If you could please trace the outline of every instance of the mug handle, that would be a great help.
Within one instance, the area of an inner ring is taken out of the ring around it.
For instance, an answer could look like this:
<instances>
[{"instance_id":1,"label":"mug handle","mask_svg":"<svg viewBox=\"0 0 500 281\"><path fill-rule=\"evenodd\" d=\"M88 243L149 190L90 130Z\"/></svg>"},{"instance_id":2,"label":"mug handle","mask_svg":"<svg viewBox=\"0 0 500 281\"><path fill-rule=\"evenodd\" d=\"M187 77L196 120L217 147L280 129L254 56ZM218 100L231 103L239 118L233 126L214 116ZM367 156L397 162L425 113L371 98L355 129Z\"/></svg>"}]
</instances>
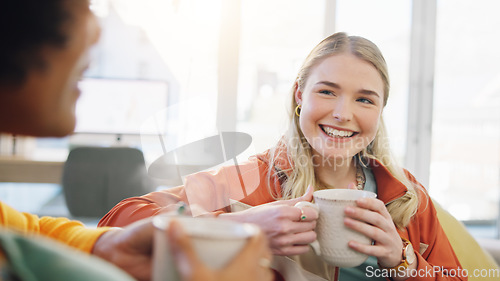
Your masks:
<instances>
[{"instance_id":1,"label":"mug handle","mask_svg":"<svg viewBox=\"0 0 500 281\"><path fill-rule=\"evenodd\" d=\"M304 207L310 207L314 209L318 212L318 216L320 212L319 205L316 203L314 203L306 201L300 201L293 206L301 209ZM321 255L320 246L318 240L316 240L309 244L315 253L319 256Z\"/></svg>"}]
</instances>

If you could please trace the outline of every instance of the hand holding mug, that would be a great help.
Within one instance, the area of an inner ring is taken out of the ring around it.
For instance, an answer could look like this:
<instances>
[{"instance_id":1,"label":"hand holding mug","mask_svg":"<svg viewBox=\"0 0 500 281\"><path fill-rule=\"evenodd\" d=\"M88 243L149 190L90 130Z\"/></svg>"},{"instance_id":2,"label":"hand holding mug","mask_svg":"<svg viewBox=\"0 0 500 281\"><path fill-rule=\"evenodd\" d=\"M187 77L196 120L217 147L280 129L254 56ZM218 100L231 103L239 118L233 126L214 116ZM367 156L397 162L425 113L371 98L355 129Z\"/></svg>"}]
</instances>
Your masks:
<instances>
[{"instance_id":1,"label":"hand holding mug","mask_svg":"<svg viewBox=\"0 0 500 281\"><path fill-rule=\"evenodd\" d=\"M258 234L251 238L238 255L227 265L221 269L212 269L200 260L194 248L193 243L177 221L172 221L168 231L170 242L175 261L182 279L186 281L230 281L234 280L249 281L258 280L269 281L273 279L273 274L269 267L271 258L271 253L268 247L267 241L263 233L259 232Z\"/></svg>"},{"instance_id":2,"label":"hand holding mug","mask_svg":"<svg viewBox=\"0 0 500 281\"><path fill-rule=\"evenodd\" d=\"M309 249L309 244L316 240L316 234L314 231L318 214L316 210L312 208L305 208L301 209L293 206L300 201L312 201L313 188L309 187L305 194L298 198L287 200L281 200L257 206L251 208L240 212L222 214L218 217L236 221L257 224L267 236L273 254L278 255L296 255L306 253Z\"/></svg>"},{"instance_id":3,"label":"hand holding mug","mask_svg":"<svg viewBox=\"0 0 500 281\"><path fill-rule=\"evenodd\" d=\"M370 238L374 241L373 245L362 244L355 241L349 241L349 247L363 254L377 257L378 263L382 266L389 268L396 266L400 263L403 244L390 215L385 205L381 200L374 198L363 198L356 200L356 206L350 206L345 208L345 217L344 222L347 227Z\"/></svg>"},{"instance_id":4,"label":"hand holding mug","mask_svg":"<svg viewBox=\"0 0 500 281\"><path fill-rule=\"evenodd\" d=\"M356 199L361 198L367 199L376 197L376 193L354 189L327 189L314 192L314 198L316 203L304 202L297 203L297 207L304 209L308 206L318 209L320 213L316 230L318 240L311 244L316 253L322 257L327 263L340 267L353 267L361 264L368 258L367 254L362 252L353 250L349 246L352 241L356 241L356 245L362 245L364 246L371 245L372 239L364 233L345 227L344 222L344 209L356 206Z\"/></svg>"},{"instance_id":5,"label":"hand holding mug","mask_svg":"<svg viewBox=\"0 0 500 281\"><path fill-rule=\"evenodd\" d=\"M153 281L180 281L179 273L183 273L183 271L194 271L193 264L203 264L207 266L207 271L211 270L215 272L222 270L228 266L254 237L259 235L260 231L257 226L213 218L195 218L183 216L174 216L160 215L153 218L153 225L155 229L153 259ZM179 264L180 268L175 267L175 258L172 254L179 254L179 250L177 242L183 243L183 249L187 251L180 254L177 258L182 257L192 252L190 246L191 244L194 252L199 259L193 260L193 254L189 255L186 261ZM265 254L267 265L271 264ZM262 247L267 250L267 245L265 242ZM172 224L174 226L173 230L169 228ZM184 229L186 235L182 235ZM187 269L182 266L191 267ZM176 222L182 226L177 226ZM167 232L171 234L169 238ZM172 240L171 237L178 238ZM187 235L186 238L180 238ZM174 248L173 252L170 250Z\"/></svg>"}]
</instances>

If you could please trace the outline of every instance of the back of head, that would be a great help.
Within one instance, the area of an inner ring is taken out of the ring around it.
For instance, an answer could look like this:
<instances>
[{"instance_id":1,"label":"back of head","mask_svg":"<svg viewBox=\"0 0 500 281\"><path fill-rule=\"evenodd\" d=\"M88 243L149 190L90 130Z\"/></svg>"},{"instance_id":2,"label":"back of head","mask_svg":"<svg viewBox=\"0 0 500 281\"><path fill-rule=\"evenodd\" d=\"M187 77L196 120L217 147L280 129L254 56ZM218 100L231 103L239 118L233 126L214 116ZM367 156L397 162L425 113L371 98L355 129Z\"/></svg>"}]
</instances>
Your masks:
<instances>
[{"instance_id":1,"label":"back of head","mask_svg":"<svg viewBox=\"0 0 500 281\"><path fill-rule=\"evenodd\" d=\"M89 63L89 51L99 38L100 30L97 19L90 9L88 0L18 0L5 2L0 10L0 33L2 37L0 44L0 132L36 136L65 136L73 131L75 124L75 104L80 94L78 83Z\"/></svg>"},{"instance_id":2,"label":"back of head","mask_svg":"<svg viewBox=\"0 0 500 281\"><path fill-rule=\"evenodd\" d=\"M64 24L71 19L70 15L67 8L71 1L65 0L16 0L12 1L3 1L0 11L0 34L2 34L2 39L0 45L0 86L17 86L22 84L26 76L28 71L34 68L44 68L44 62L41 57L41 48L44 46L62 46L66 43L67 37L63 29Z\"/></svg>"}]
</instances>

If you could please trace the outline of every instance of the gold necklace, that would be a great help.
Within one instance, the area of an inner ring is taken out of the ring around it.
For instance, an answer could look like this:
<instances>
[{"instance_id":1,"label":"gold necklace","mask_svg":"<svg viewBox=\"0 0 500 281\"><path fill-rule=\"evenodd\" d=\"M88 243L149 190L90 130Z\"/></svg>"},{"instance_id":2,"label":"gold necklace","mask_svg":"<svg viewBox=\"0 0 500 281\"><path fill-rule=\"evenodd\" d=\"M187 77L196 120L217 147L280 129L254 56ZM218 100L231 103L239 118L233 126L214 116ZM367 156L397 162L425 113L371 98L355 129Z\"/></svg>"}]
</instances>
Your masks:
<instances>
[{"instance_id":1,"label":"gold necklace","mask_svg":"<svg viewBox=\"0 0 500 281\"><path fill-rule=\"evenodd\" d=\"M360 190L364 190L364 187L366 180L362 167L357 162L356 164L356 183L357 181L356 189ZM317 182L318 186L317 190L328 189L332 188L332 189L336 188L334 186L330 186L325 184L320 180L317 177Z\"/></svg>"},{"instance_id":2,"label":"gold necklace","mask_svg":"<svg viewBox=\"0 0 500 281\"><path fill-rule=\"evenodd\" d=\"M364 173L361 167L361 165L357 164L356 165L356 170L357 168L356 174L356 178L357 186L356 186L358 190L363 190L366 180Z\"/></svg>"}]
</instances>

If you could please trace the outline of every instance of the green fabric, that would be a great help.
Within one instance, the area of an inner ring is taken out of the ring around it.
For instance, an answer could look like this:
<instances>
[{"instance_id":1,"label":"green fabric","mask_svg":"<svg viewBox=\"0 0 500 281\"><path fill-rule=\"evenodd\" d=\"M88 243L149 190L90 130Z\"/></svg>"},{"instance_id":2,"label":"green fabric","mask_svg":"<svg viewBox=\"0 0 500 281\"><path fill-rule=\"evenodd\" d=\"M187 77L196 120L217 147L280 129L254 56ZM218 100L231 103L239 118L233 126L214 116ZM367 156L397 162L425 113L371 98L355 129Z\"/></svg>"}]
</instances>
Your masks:
<instances>
[{"instance_id":1,"label":"green fabric","mask_svg":"<svg viewBox=\"0 0 500 281\"><path fill-rule=\"evenodd\" d=\"M379 277L377 278L373 276L379 275L381 274L376 274L375 270L379 268L376 257L370 256L364 263L357 267L347 268L340 268L339 279L341 281L358 281L371 280L369 281L378 280L386 280L385 278ZM371 169L363 167L363 171L365 175L366 180L364 190L373 192L377 194L377 188L374 176Z\"/></svg>"},{"instance_id":2,"label":"green fabric","mask_svg":"<svg viewBox=\"0 0 500 281\"><path fill-rule=\"evenodd\" d=\"M365 176L365 180L364 190L369 191L376 193L377 193L377 188L376 183L372 170L369 168L367 168L363 167L363 172Z\"/></svg>"},{"instance_id":3,"label":"green fabric","mask_svg":"<svg viewBox=\"0 0 500 281\"><path fill-rule=\"evenodd\" d=\"M98 258L82 253L43 237L28 237L13 233L4 229L0 229L0 249L6 257L7 263L2 269L3 277L6 280L39 281L47 280L48 281L90 281L111 280L130 281L134 280L128 275L116 267Z\"/></svg>"},{"instance_id":4,"label":"green fabric","mask_svg":"<svg viewBox=\"0 0 500 281\"><path fill-rule=\"evenodd\" d=\"M340 268L339 279L341 281L364 281L387 280L379 275L381 275L379 270L376 257L370 256L364 263L359 266L350 268Z\"/></svg>"}]
</instances>

